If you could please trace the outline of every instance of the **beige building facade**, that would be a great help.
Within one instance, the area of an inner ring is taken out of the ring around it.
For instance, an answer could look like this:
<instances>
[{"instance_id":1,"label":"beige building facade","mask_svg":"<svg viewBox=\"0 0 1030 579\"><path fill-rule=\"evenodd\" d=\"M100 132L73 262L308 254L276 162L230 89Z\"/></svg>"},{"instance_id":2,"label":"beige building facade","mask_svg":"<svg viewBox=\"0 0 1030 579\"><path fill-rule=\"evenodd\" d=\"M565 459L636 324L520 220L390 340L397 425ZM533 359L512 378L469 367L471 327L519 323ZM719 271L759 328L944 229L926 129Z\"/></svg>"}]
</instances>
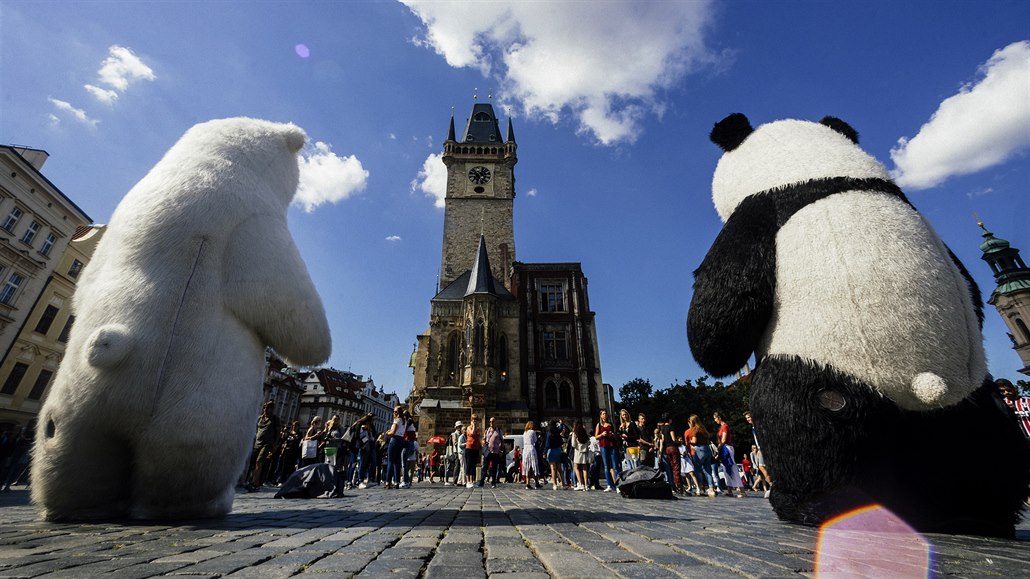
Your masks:
<instances>
[{"instance_id":1,"label":"beige building facade","mask_svg":"<svg viewBox=\"0 0 1030 579\"><path fill-rule=\"evenodd\" d=\"M77 280L102 234L103 228L90 226L91 219L40 172L47 158L45 151L20 147L0 146L0 265L0 374L0 430L26 424L35 417L48 391L63 355L68 333L72 324L71 301Z\"/></svg>"}]
</instances>

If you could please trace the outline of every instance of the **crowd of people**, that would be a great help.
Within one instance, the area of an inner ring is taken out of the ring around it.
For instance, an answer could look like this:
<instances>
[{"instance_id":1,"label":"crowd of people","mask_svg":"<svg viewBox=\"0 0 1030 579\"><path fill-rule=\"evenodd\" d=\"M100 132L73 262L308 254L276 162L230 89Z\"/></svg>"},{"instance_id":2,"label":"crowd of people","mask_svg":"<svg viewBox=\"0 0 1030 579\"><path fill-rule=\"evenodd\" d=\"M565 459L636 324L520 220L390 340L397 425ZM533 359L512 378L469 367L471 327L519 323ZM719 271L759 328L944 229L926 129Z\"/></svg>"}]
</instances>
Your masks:
<instances>
[{"instance_id":1,"label":"crowd of people","mask_svg":"<svg viewBox=\"0 0 1030 579\"><path fill-rule=\"evenodd\" d=\"M768 495L772 483L754 431L738 466L729 425L716 411L712 432L696 414L682 431L665 417L652 427L642 413L634 421L626 409L620 410L617 425L603 409L591 433L580 420L569 427L560 419L538 425L527 421L520 434L508 438L515 444L508 446L495 417L488 417L486 430L473 412L468 423L458 420L449 436L439 436L425 449L419 447L417 428L408 411L399 406L394 409L394 420L385 432L376 433L371 413L344 427L334 415L323 426L321 417L314 417L304 431L297 422L281 427L266 403L258 422L251 464L245 479L247 489L252 491L264 484L281 485L296 469L322 461L333 466L341 489L364 489L381 483L386 489L402 489L422 481L473 488L513 481L530 489L550 485L553 490L565 489L614 491L623 472L644 465L660 470L676 492L682 495L743 497L746 489L762 490Z\"/></svg>"}]
</instances>

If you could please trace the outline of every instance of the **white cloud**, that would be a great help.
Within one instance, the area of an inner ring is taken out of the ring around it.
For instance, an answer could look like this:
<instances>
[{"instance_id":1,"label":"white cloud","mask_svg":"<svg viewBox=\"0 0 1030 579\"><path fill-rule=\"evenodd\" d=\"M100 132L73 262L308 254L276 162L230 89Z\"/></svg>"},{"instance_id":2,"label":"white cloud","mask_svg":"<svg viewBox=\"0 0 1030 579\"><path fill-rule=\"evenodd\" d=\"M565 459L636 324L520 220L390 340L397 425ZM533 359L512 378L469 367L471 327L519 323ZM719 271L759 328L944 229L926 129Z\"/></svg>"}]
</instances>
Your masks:
<instances>
[{"instance_id":1,"label":"white cloud","mask_svg":"<svg viewBox=\"0 0 1030 579\"><path fill-rule=\"evenodd\" d=\"M411 191L423 191L427 196L435 198L435 208L445 208L445 202L447 179L447 170L442 160L442 154L430 154L424 162L416 177L411 183Z\"/></svg>"},{"instance_id":2,"label":"white cloud","mask_svg":"<svg viewBox=\"0 0 1030 579\"><path fill-rule=\"evenodd\" d=\"M77 120L94 128L99 121L89 118L85 111L77 108L65 101L53 98L54 97L48 97L49 102L57 109L71 116ZM51 125L55 125L56 116L51 113L50 118Z\"/></svg>"},{"instance_id":3,"label":"white cloud","mask_svg":"<svg viewBox=\"0 0 1030 579\"><path fill-rule=\"evenodd\" d=\"M116 91L104 89L90 84L88 84L83 87L99 101L105 104L111 105L119 96Z\"/></svg>"},{"instance_id":4,"label":"white cloud","mask_svg":"<svg viewBox=\"0 0 1030 579\"><path fill-rule=\"evenodd\" d=\"M316 142L313 147L302 153L299 161L300 181L294 203L302 206L306 212L312 212L319 204L337 202L365 189L369 173L355 156L340 157L332 152L330 145L322 142Z\"/></svg>"},{"instance_id":5,"label":"white cloud","mask_svg":"<svg viewBox=\"0 0 1030 579\"><path fill-rule=\"evenodd\" d=\"M139 80L156 80L152 69L148 66L128 48L116 45L109 47L109 56L101 64L98 74L101 82L123 92L127 89L130 83Z\"/></svg>"},{"instance_id":6,"label":"white cloud","mask_svg":"<svg viewBox=\"0 0 1030 579\"><path fill-rule=\"evenodd\" d=\"M1001 163L1030 146L1030 41L1020 41L997 51L980 69L981 78L979 82L961 87L959 93L944 100L931 118L912 139L902 137L890 153L896 167L891 173L900 186L916 189L924 189L936 186L952 176L973 173Z\"/></svg>"},{"instance_id":7,"label":"white cloud","mask_svg":"<svg viewBox=\"0 0 1030 579\"><path fill-rule=\"evenodd\" d=\"M385 238L388 241L392 242L396 242L401 241L401 237L396 235L392 235Z\"/></svg>"},{"instance_id":8,"label":"white cloud","mask_svg":"<svg viewBox=\"0 0 1030 579\"><path fill-rule=\"evenodd\" d=\"M431 47L453 67L472 67L500 82L500 98L515 102L525 114L558 122L564 111L571 111L578 122L578 132L591 134L599 143L633 142L638 136L640 123L647 115L661 115L663 108L657 92L670 87L698 65L715 61L704 45L703 33L711 17L711 0L684 2L568 2L544 4L533 2L480 2L471 11L464 1L402 0L426 25L425 37L414 39L418 45Z\"/></svg>"},{"instance_id":9,"label":"white cloud","mask_svg":"<svg viewBox=\"0 0 1030 579\"><path fill-rule=\"evenodd\" d=\"M60 123L60 118L55 115L51 113L48 116L49 123L51 127L57 127Z\"/></svg>"},{"instance_id":10,"label":"white cloud","mask_svg":"<svg viewBox=\"0 0 1030 579\"><path fill-rule=\"evenodd\" d=\"M528 190L526 194L527 196L532 197L536 196L538 192L537 189L533 188L529 190Z\"/></svg>"}]
</instances>

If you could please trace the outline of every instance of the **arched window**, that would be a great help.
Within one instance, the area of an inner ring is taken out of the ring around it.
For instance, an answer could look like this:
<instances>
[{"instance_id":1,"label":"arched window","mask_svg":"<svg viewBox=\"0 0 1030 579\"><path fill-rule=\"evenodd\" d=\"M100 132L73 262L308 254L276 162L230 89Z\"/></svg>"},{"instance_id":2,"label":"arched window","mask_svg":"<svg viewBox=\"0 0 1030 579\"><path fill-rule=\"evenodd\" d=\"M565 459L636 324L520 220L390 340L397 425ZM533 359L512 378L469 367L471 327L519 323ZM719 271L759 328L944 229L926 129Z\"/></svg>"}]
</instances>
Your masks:
<instances>
[{"instance_id":1,"label":"arched window","mask_svg":"<svg viewBox=\"0 0 1030 579\"><path fill-rule=\"evenodd\" d=\"M558 407L559 400L558 389L553 381L548 380L544 386L544 407L549 409Z\"/></svg>"},{"instance_id":2,"label":"arched window","mask_svg":"<svg viewBox=\"0 0 1030 579\"><path fill-rule=\"evenodd\" d=\"M563 381L559 389L559 404L561 408L571 409L573 407L572 394L572 387L570 383L566 381Z\"/></svg>"},{"instance_id":3,"label":"arched window","mask_svg":"<svg viewBox=\"0 0 1030 579\"><path fill-rule=\"evenodd\" d=\"M447 370L451 379L453 379L458 375L460 354L459 336L457 332L452 332L448 341L447 358Z\"/></svg>"},{"instance_id":4,"label":"arched window","mask_svg":"<svg viewBox=\"0 0 1030 579\"><path fill-rule=\"evenodd\" d=\"M506 336L502 334L497 342L497 347L495 348L497 360L497 368L502 374L502 376L506 376L508 369L508 342Z\"/></svg>"},{"instance_id":5,"label":"arched window","mask_svg":"<svg viewBox=\"0 0 1030 579\"><path fill-rule=\"evenodd\" d=\"M476 321L473 341L474 355L474 363L478 365L484 364L485 336L484 322L481 319Z\"/></svg>"},{"instance_id":6,"label":"arched window","mask_svg":"<svg viewBox=\"0 0 1030 579\"><path fill-rule=\"evenodd\" d=\"M1017 327L1022 335L1021 337L1024 344L1025 343L1030 342L1030 331L1021 318L1015 318L1014 322Z\"/></svg>"}]
</instances>

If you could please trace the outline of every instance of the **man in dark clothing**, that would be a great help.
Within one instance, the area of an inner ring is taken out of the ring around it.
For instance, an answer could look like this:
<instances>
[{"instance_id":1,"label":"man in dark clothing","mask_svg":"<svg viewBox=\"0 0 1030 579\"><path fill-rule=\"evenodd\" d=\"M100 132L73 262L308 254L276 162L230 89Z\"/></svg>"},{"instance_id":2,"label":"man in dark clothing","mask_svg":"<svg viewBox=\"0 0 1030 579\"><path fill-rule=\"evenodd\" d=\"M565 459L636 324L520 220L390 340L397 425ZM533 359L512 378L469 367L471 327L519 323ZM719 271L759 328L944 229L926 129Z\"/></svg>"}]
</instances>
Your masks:
<instances>
[{"instance_id":1,"label":"man in dark clothing","mask_svg":"<svg viewBox=\"0 0 1030 579\"><path fill-rule=\"evenodd\" d=\"M254 450L255 461L251 480L246 490L254 492L262 485L262 473L265 465L273 456L278 442L280 427L279 418L272 414L273 404L270 400L262 405L262 415L258 418Z\"/></svg>"}]
</instances>

